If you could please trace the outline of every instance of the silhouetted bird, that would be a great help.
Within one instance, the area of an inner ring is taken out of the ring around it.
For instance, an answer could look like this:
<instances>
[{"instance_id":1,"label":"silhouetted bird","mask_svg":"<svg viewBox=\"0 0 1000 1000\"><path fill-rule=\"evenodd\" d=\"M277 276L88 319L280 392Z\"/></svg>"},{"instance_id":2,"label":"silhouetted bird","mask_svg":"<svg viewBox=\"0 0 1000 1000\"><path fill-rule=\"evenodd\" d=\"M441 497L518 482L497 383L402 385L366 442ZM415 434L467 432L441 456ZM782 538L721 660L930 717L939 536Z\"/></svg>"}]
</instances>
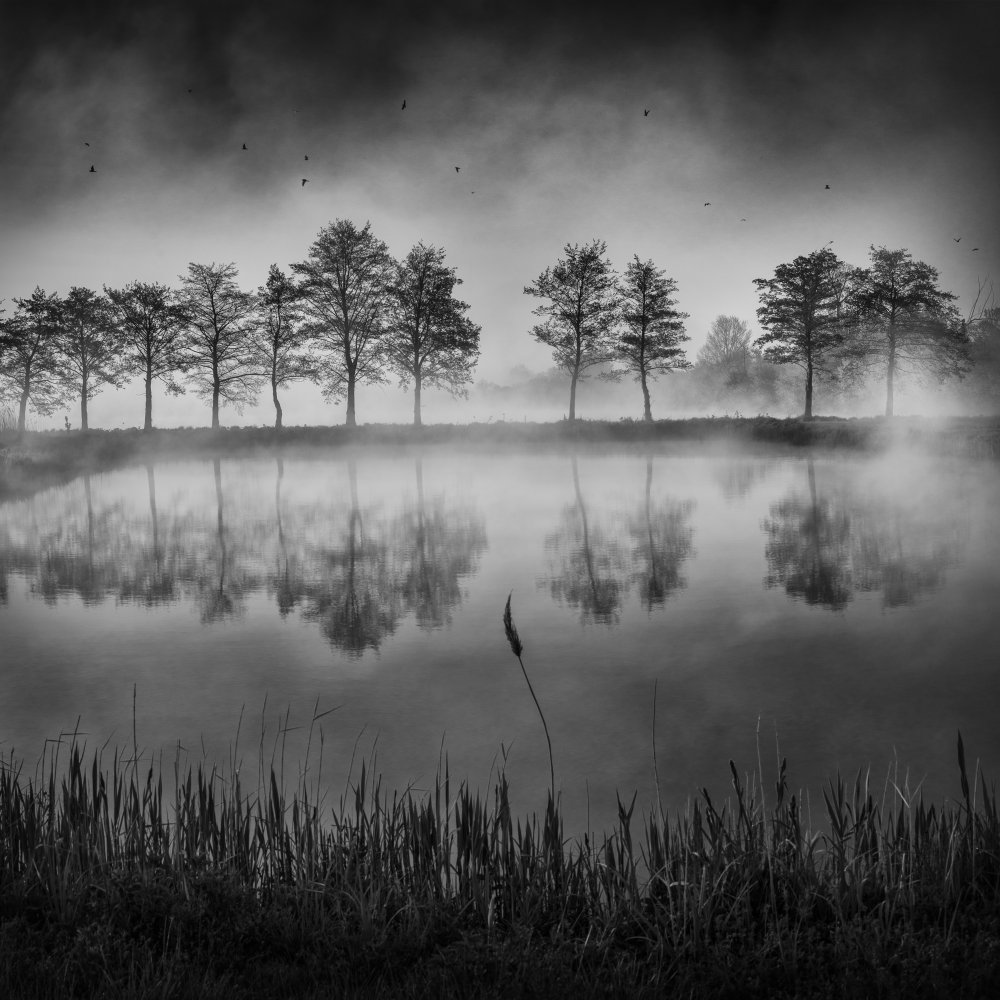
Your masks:
<instances>
[{"instance_id":1,"label":"silhouetted bird","mask_svg":"<svg viewBox=\"0 0 1000 1000\"><path fill-rule=\"evenodd\" d=\"M95 167L94 165L91 165L89 172L96 172Z\"/></svg>"},{"instance_id":2,"label":"silhouetted bird","mask_svg":"<svg viewBox=\"0 0 1000 1000\"><path fill-rule=\"evenodd\" d=\"M961 240L961 238L953 238L953 240L954 242L959 243Z\"/></svg>"},{"instance_id":3,"label":"silhouetted bird","mask_svg":"<svg viewBox=\"0 0 1000 1000\"><path fill-rule=\"evenodd\" d=\"M742 218L741 217L740 222L746 222L747 220L746 218Z\"/></svg>"},{"instance_id":4,"label":"silhouetted bird","mask_svg":"<svg viewBox=\"0 0 1000 1000\"><path fill-rule=\"evenodd\" d=\"M308 155L305 155L304 158L307 162L309 158Z\"/></svg>"},{"instance_id":5,"label":"silhouetted bird","mask_svg":"<svg viewBox=\"0 0 1000 1000\"><path fill-rule=\"evenodd\" d=\"M978 252L980 248L976 247L971 249L970 252Z\"/></svg>"},{"instance_id":6,"label":"silhouetted bird","mask_svg":"<svg viewBox=\"0 0 1000 1000\"><path fill-rule=\"evenodd\" d=\"M307 182L308 184L308 179L303 178L300 185L304 187Z\"/></svg>"},{"instance_id":7,"label":"silhouetted bird","mask_svg":"<svg viewBox=\"0 0 1000 1000\"><path fill-rule=\"evenodd\" d=\"M711 203L709 202L705 202L703 207L707 207L711 205Z\"/></svg>"},{"instance_id":8,"label":"silhouetted bird","mask_svg":"<svg viewBox=\"0 0 1000 1000\"><path fill-rule=\"evenodd\" d=\"M644 109L644 117L648 117L649 113L650 113L649 109Z\"/></svg>"},{"instance_id":9,"label":"silhouetted bird","mask_svg":"<svg viewBox=\"0 0 1000 1000\"><path fill-rule=\"evenodd\" d=\"M830 190L830 185L828 184L825 185L825 190Z\"/></svg>"},{"instance_id":10,"label":"silhouetted bird","mask_svg":"<svg viewBox=\"0 0 1000 1000\"><path fill-rule=\"evenodd\" d=\"M90 147L90 143L85 141L84 140L84 145L88 147Z\"/></svg>"},{"instance_id":11,"label":"silhouetted bird","mask_svg":"<svg viewBox=\"0 0 1000 1000\"><path fill-rule=\"evenodd\" d=\"M243 151L247 150L247 146L245 143L242 146Z\"/></svg>"},{"instance_id":12,"label":"silhouetted bird","mask_svg":"<svg viewBox=\"0 0 1000 1000\"><path fill-rule=\"evenodd\" d=\"M455 166L455 169L456 173L460 172L460 168L459 166Z\"/></svg>"},{"instance_id":13,"label":"silhouetted bird","mask_svg":"<svg viewBox=\"0 0 1000 1000\"><path fill-rule=\"evenodd\" d=\"M406 101L405 98L402 104L401 110L405 110L406 108Z\"/></svg>"}]
</instances>

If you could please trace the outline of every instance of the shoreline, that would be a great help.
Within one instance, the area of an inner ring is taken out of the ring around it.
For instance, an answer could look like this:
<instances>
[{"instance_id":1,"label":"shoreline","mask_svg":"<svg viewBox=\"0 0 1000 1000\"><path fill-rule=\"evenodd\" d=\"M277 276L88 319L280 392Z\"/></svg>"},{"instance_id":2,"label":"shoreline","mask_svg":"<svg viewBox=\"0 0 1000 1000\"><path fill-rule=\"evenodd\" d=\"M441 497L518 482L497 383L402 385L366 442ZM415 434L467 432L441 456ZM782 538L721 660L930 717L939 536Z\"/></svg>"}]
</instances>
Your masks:
<instances>
[{"instance_id":1,"label":"shoreline","mask_svg":"<svg viewBox=\"0 0 1000 1000\"><path fill-rule=\"evenodd\" d=\"M138 462L226 454L236 457L253 452L276 453L299 448L389 449L447 445L452 447L497 450L590 448L639 449L663 446L720 448L748 453L775 448L839 450L878 454L900 446L942 456L1000 459L1000 416L939 418L914 417L818 418L724 417L639 421L576 420L547 423L496 422L462 425L363 424L356 427L337 426L192 428L65 431L0 432L0 500L22 497L88 472L101 472Z\"/></svg>"}]
</instances>

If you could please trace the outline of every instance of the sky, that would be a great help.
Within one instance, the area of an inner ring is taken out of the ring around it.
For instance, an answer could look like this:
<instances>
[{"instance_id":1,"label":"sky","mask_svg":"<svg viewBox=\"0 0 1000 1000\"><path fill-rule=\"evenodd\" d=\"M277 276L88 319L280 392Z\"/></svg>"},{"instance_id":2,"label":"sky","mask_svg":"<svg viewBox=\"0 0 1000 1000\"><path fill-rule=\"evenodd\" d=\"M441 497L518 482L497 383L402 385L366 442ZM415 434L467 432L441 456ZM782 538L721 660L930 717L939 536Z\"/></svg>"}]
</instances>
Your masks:
<instances>
[{"instance_id":1,"label":"sky","mask_svg":"<svg viewBox=\"0 0 1000 1000\"><path fill-rule=\"evenodd\" d=\"M1000 279L998 2L870 3L803 2L663 4L655 14L638 5L606 5L599 11L574 3L463 2L334 4L175 0L18 4L0 0L0 305L8 311L36 286L65 295L72 286L119 287L136 279L175 285L190 263L234 262L245 289L264 284L269 266L304 260L321 227L341 218L367 222L398 258L418 241L443 247L482 334L478 377L504 383L515 365L543 372L552 356L529 337L536 301L522 291L571 244L602 238L617 270L637 254L675 278L693 360L715 315L734 314L756 324L755 279L828 243L847 263L865 265L869 245L905 248L940 271L940 281L967 314L980 282ZM135 385L92 401L92 426L136 425L142 418L141 390ZM207 404L190 396L154 402L154 421L161 426L208 423ZM285 423L340 422L343 417L307 388L286 401ZM409 400L395 387L376 397L359 396L359 422L407 418ZM224 410L225 423L267 423L270 403L241 416ZM62 413L35 426L62 426Z\"/></svg>"}]
</instances>

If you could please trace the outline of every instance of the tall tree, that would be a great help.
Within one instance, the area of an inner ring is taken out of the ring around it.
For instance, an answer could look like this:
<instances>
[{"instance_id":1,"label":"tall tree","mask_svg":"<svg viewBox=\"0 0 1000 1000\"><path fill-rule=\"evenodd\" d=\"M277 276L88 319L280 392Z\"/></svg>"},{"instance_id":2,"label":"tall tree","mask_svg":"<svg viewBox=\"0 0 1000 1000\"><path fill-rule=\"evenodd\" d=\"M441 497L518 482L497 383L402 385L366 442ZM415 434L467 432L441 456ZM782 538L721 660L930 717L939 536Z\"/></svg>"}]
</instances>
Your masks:
<instances>
[{"instance_id":1,"label":"tall tree","mask_svg":"<svg viewBox=\"0 0 1000 1000\"><path fill-rule=\"evenodd\" d=\"M544 321L531 329L532 337L552 350L557 367L567 372L571 376L569 419L575 420L576 386L590 368L610 362L616 354L613 331L617 313L617 277L606 257L606 243L596 239L583 246L567 244L564 249L565 257L541 273L532 284L524 287L524 294L550 300L532 311Z\"/></svg>"},{"instance_id":2,"label":"tall tree","mask_svg":"<svg viewBox=\"0 0 1000 1000\"><path fill-rule=\"evenodd\" d=\"M773 279L754 279L761 303L757 311L758 320L766 332L756 339L765 359L776 364L795 364L805 372L805 400L804 417L809 420L813 414L813 387L816 374L826 371L844 342L844 307L846 292L846 268L832 251L825 248L776 267Z\"/></svg>"},{"instance_id":3,"label":"tall tree","mask_svg":"<svg viewBox=\"0 0 1000 1000\"><path fill-rule=\"evenodd\" d=\"M938 270L924 262L914 261L909 251L870 246L870 267L855 271L852 300L857 312L859 335L850 352L862 371L876 370L884 374L886 387L885 416L893 416L895 383L899 375L929 374L941 380L947 377L961 377L968 365L968 340L953 304L955 296L938 288Z\"/></svg>"},{"instance_id":4,"label":"tall tree","mask_svg":"<svg viewBox=\"0 0 1000 1000\"><path fill-rule=\"evenodd\" d=\"M88 430L88 401L100 392L105 385L120 387L122 380L121 338L107 299L87 288L74 286L61 302L62 322L58 345L65 385L80 397L81 429Z\"/></svg>"},{"instance_id":5,"label":"tall tree","mask_svg":"<svg viewBox=\"0 0 1000 1000\"><path fill-rule=\"evenodd\" d=\"M685 358L682 343L690 339L684 332L684 320L689 315L676 310L676 281L666 277L664 271L656 268L652 260L642 261L635 255L627 267L619 288L622 328L615 350L616 357L641 385L644 404L644 420L652 421L648 380L670 371L690 368L692 364Z\"/></svg>"},{"instance_id":6,"label":"tall tree","mask_svg":"<svg viewBox=\"0 0 1000 1000\"><path fill-rule=\"evenodd\" d=\"M391 331L386 342L389 360L405 388L412 381L414 388L414 426L421 426L421 390L425 386L445 389L455 395L464 395L479 355L480 328L466 317L468 304L455 298L454 290L461 282L453 269L444 264L445 250L420 243L415 245L404 260L396 265L392 291Z\"/></svg>"},{"instance_id":7,"label":"tall tree","mask_svg":"<svg viewBox=\"0 0 1000 1000\"><path fill-rule=\"evenodd\" d=\"M180 276L181 286L179 300L184 310L186 330L184 340L185 367L196 394L211 401L211 427L218 429L220 403L233 404L238 411L255 400L263 383L265 372L255 365L252 335L255 322L255 305L253 296L239 288L236 279L238 271L234 263L212 264L190 263L187 276Z\"/></svg>"},{"instance_id":8,"label":"tall tree","mask_svg":"<svg viewBox=\"0 0 1000 1000\"><path fill-rule=\"evenodd\" d=\"M182 394L184 390L175 377L184 369L185 361L182 351L185 313L171 289L158 283L133 282L122 289L103 289L112 305L124 344L123 359L125 375L140 375L144 379L145 397L144 431L152 431L152 384L159 380L171 394Z\"/></svg>"},{"instance_id":9,"label":"tall tree","mask_svg":"<svg viewBox=\"0 0 1000 1000\"><path fill-rule=\"evenodd\" d=\"M307 328L327 355L325 368L320 377L325 397L334 400L347 399L346 425L356 426L355 395L357 383L386 383L383 363L389 290L393 277L393 262L385 243L375 237L368 222L360 230L351 220L338 220L321 230L305 261L290 266L302 278L303 306L308 319Z\"/></svg>"},{"instance_id":10,"label":"tall tree","mask_svg":"<svg viewBox=\"0 0 1000 1000\"><path fill-rule=\"evenodd\" d=\"M744 320L732 315L719 315L713 320L705 343L699 352L696 359L698 364L723 370L728 374L737 373L743 375L747 373L749 360L754 354L751 329L748 323Z\"/></svg>"},{"instance_id":11,"label":"tall tree","mask_svg":"<svg viewBox=\"0 0 1000 1000\"><path fill-rule=\"evenodd\" d=\"M22 434L25 429L28 402L39 414L47 415L64 402L66 393L60 374L58 347L62 321L60 298L55 294L47 294L37 285L30 298L15 298L16 311L0 325L0 383L5 391L18 398L17 431Z\"/></svg>"},{"instance_id":12,"label":"tall tree","mask_svg":"<svg viewBox=\"0 0 1000 1000\"><path fill-rule=\"evenodd\" d=\"M273 263L265 285L258 288L257 301L260 319L256 329L255 348L259 366L264 369L270 382L275 410L275 427L281 429L283 413L278 393L279 388L292 381L315 378L317 361L309 349L311 339L308 331L302 322L301 289Z\"/></svg>"}]
</instances>

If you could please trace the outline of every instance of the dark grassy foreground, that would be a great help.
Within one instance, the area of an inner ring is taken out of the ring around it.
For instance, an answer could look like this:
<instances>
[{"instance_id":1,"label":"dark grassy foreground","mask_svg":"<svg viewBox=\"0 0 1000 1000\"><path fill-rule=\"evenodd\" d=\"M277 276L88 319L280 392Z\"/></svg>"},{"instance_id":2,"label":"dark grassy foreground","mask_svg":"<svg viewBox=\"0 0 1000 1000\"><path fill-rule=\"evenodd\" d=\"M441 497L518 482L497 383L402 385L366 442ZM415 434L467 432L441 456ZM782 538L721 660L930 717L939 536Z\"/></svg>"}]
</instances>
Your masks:
<instances>
[{"instance_id":1,"label":"dark grassy foreground","mask_svg":"<svg viewBox=\"0 0 1000 1000\"><path fill-rule=\"evenodd\" d=\"M549 800L544 816L512 817L504 775L485 795L451 785L446 768L429 795L385 793L366 769L335 808L322 808L304 779L289 797L272 770L248 793L233 770L152 766L115 752L108 766L73 743L29 778L14 758L0 769L0 997L594 997L995 997L1000 977L1000 826L994 794L968 774L959 738L960 804L938 807L898 796L885 807L858 781L833 780L826 792L828 834L810 835L782 776L767 796L733 771L734 801L721 809L705 796L680 816L642 820L620 802L618 826L598 841L566 844L558 808Z\"/></svg>"}]
</instances>

